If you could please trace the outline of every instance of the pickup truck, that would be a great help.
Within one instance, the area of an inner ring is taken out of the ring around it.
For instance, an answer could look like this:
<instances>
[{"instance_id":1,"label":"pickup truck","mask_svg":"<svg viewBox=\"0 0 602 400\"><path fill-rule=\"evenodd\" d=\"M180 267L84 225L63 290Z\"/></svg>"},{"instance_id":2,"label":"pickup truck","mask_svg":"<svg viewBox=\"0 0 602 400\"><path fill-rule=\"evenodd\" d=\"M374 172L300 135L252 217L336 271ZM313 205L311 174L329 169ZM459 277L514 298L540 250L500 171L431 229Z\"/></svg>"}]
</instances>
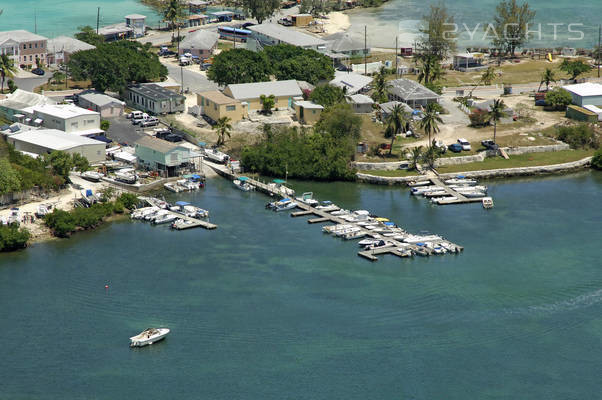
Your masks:
<instances>
[{"instance_id":1,"label":"pickup truck","mask_svg":"<svg viewBox=\"0 0 602 400\"><path fill-rule=\"evenodd\" d=\"M132 123L133 125L137 125L145 121L149 118L149 115L145 113L144 112L142 116L134 117L132 119Z\"/></svg>"}]
</instances>

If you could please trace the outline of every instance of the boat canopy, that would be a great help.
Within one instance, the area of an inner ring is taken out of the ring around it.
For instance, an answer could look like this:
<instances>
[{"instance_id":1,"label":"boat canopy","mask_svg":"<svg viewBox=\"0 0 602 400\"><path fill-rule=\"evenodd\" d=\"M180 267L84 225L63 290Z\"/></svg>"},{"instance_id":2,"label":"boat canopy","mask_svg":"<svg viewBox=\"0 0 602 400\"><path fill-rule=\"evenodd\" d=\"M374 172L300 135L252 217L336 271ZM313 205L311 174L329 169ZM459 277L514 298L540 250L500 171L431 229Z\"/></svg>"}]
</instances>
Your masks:
<instances>
[{"instance_id":1,"label":"boat canopy","mask_svg":"<svg viewBox=\"0 0 602 400\"><path fill-rule=\"evenodd\" d=\"M463 175L457 175L456 178L459 179L464 179L467 178Z\"/></svg>"},{"instance_id":2,"label":"boat canopy","mask_svg":"<svg viewBox=\"0 0 602 400\"><path fill-rule=\"evenodd\" d=\"M389 226L393 226L396 224L393 222L384 222L384 225Z\"/></svg>"},{"instance_id":3,"label":"boat canopy","mask_svg":"<svg viewBox=\"0 0 602 400\"><path fill-rule=\"evenodd\" d=\"M292 200L289 198L285 198L279 201L282 202L287 202Z\"/></svg>"},{"instance_id":4,"label":"boat canopy","mask_svg":"<svg viewBox=\"0 0 602 400\"><path fill-rule=\"evenodd\" d=\"M249 179L249 178L245 176L242 176L238 178L238 180L243 181L248 181Z\"/></svg>"},{"instance_id":5,"label":"boat canopy","mask_svg":"<svg viewBox=\"0 0 602 400\"><path fill-rule=\"evenodd\" d=\"M384 218L378 217L380 218L375 218L376 221L383 222L389 222L389 219L385 218Z\"/></svg>"},{"instance_id":6,"label":"boat canopy","mask_svg":"<svg viewBox=\"0 0 602 400\"><path fill-rule=\"evenodd\" d=\"M179 206L186 206L190 205L190 203L183 201L177 201L175 204Z\"/></svg>"},{"instance_id":7,"label":"boat canopy","mask_svg":"<svg viewBox=\"0 0 602 400\"><path fill-rule=\"evenodd\" d=\"M273 182L277 184L282 184L286 183L286 181L281 179L274 179Z\"/></svg>"}]
</instances>

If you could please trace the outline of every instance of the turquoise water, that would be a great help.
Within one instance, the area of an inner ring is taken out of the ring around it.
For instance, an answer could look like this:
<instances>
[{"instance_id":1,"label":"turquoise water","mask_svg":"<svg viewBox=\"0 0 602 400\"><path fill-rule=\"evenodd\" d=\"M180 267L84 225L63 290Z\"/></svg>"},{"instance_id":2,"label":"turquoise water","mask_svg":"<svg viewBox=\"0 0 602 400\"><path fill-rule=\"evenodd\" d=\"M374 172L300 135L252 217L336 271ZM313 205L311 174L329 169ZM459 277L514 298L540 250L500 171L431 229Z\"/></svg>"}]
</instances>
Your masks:
<instances>
[{"instance_id":1,"label":"turquoise water","mask_svg":"<svg viewBox=\"0 0 602 400\"><path fill-rule=\"evenodd\" d=\"M329 238L307 220L265 210L266 197L258 193L242 193L223 180L211 180L205 191L177 196L209 209L219 229L176 232L138 222L121 221L67 240L35 245L25 251L0 256L0 316L3 344L0 348L0 399L128 398L290 399L590 399L599 397L601 362L598 350L602 339L602 266L600 262L602 174L587 172L568 176L489 183L496 207L488 212L477 205L435 207L409 196L406 189L339 183L329 184L295 183L297 191L310 190L347 208L365 208L389 217L410 230L429 229L466 247L463 255L408 259L386 256L374 264L356 257L357 244ZM173 333L163 342L143 349L129 349L128 337L154 324L169 326Z\"/></svg>"},{"instance_id":2,"label":"turquoise water","mask_svg":"<svg viewBox=\"0 0 602 400\"><path fill-rule=\"evenodd\" d=\"M598 41L598 26L601 22L600 17L601 6L599 0L582 0L577 3L566 0L529 0L529 4L537 13L534 26L530 27L530 31L541 31L541 36L535 32L530 35L532 39L527 47L585 47L592 48ZM372 46L387 47L393 48L395 44L395 36L399 35L399 46L412 46L416 37L417 29L423 17L428 12L430 4L438 4L439 0L392 0L380 8L368 10L358 9L351 12L352 31L363 37L364 26L368 26L368 34ZM458 43L460 48L489 45L490 40L482 37L486 27L492 20L495 8L500 0L482 0L477 3L472 0L455 0L444 2L458 25L459 39ZM583 37L578 33L570 33L568 24L576 24L569 28L573 31L583 32ZM554 26L548 24L558 24L554 36Z\"/></svg>"}]
</instances>

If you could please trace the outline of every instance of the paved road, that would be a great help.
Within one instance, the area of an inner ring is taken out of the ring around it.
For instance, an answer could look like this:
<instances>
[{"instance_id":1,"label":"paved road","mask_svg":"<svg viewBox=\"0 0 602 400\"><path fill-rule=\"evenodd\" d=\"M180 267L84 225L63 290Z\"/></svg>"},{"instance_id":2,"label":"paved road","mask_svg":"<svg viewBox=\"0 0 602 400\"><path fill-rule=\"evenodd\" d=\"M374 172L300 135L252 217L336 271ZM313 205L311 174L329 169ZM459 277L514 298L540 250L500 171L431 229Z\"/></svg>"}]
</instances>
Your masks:
<instances>
[{"instance_id":1,"label":"paved road","mask_svg":"<svg viewBox=\"0 0 602 400\"><path fill-rule=\"evenodd\" d=\"M21 78L14 78L13 80L19 89L28 91L33 92L34 88L44 84L49 80L50 74L47 72L45 76L41 77Z\"/></svg>"},{"instance_id":2,"label":"paved road","mask_svg":"<svg viewBox=\"0 0 602 400\"><path fill-rule=\"evenodd\" d=\"M145 135L138 126L132 125L131 121L124 116L120 117L108 118L110 122L110 126L108 131L106 132L106 136L114 141L121 143L125 143L129 145L133 145L137 140L141 138Z\"/></svg>"},{"instance_id":3,"label":"paved road","mask_svg":"<svg viewBox=\"0 0 602 400\"><path fill-rule=\"evenodd\" d=\"M188 88L192 93L197 92L217 89L218 85L199 72L196 72L185 69L183 69L184 84L183 85L184 89ZM181 67L168 63L163 63L167 68L169 77L181 84Z\"/></svg>"}]
</instances>

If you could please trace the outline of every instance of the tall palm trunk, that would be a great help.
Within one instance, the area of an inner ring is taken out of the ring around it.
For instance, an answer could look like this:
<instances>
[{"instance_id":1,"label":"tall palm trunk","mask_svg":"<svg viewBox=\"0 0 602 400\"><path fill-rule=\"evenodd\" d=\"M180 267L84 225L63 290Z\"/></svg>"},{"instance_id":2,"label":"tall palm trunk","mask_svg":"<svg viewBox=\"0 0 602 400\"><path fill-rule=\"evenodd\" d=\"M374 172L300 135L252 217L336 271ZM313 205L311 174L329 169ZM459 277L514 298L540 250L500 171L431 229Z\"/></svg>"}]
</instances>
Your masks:
<instances>
[{"instance_id":1,"label":"tall palm trunk","mask_svg":"<svg viewBox=\"0 0 602 400\"><path fill-rule=\"evenodd\" d=\"M497 124L497 120L494 120L494 135L493 140L495 144L496 141L496 136Z\"/></svg>"}]
</instances>

